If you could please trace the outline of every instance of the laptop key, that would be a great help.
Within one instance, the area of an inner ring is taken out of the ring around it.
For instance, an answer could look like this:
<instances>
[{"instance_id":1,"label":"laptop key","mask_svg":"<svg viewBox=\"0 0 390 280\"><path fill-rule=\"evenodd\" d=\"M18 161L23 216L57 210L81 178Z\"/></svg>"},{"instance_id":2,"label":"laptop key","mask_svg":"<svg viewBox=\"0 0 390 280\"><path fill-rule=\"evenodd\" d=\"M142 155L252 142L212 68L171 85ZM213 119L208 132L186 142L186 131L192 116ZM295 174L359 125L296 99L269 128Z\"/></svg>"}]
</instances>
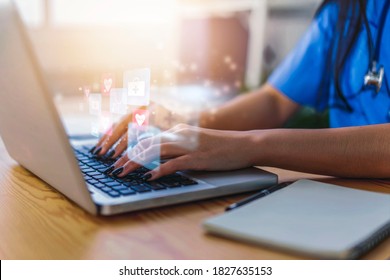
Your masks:
<instances>
[{"instance_id":1,"label":"laptop key","mask_svg":"<svg viewBox=\"0 0 390 280\"><path fill-rule=\"evenodd\" d=\"M111 178L106 178L104 179L100 179L99 181L106 184L108 183L112 183L116 181L115 180Z\"/></svg>"},{"instance_id":2,"label":"laptop key","mask_svg":"<svg viewBox=\"0 0 390 280\"><path fill-rule=\"evenodd\" d=\"M84 150L86 153L90 153L88 152L93 148L91 147L96 147L92 145L84 145L80 147L82 149L80 150Z\"/></svg>"},{"instance_id":3,"label":"laptop key","mask_svg":"<svg viewBox=\"0 0 390 280\"><path fill-rule=\"evenodd\" d=\"M120 193L116 191L113 191L106 193L112 197L119 197L120 195Z\"/></svg>"},{"instance_id":4,"label":"laptop key","mask_svg":"<svg viewBox=\"0 0 390 280\"><path fill-rule=\"evenodd\" d=\"M126 189L122 190L119 190L119 193L124 196L132 195L136 194L136 192L130 189Z\"/></svg>"},{"instance_id":5,"label":"laptop key","mask_svg":"<svg viewBox=\"0 0 390 280\"><path fill-rule=\"evenodd\" d=\"M182 186L182 184L178 182L171 182L168 187L171 188L177 188Z\"/></svg>"},{"instance_id":6,"label":"laptop key","mask_svg":"<svg viewBox=\"0 0 390 280\"><path fill-rule=\"evenodd\" d=\"M101 190L107 193L108 192L112 191L112 188L106 186L102 188L101 189Z\"/></svg>"},{"instance_id":7,"label":"laptop key","mask_svg":"<svg viewBox=\"0 0 390 280\"><path fill-rule=\"evenodd\" d=\"M123 177L125 178L121 178L119 179L123 182L132 182L135 180L133 178Z\"/></svg>"},{"instance_id":8,"label":"laptop key","mask_svg":"<svg viewBox=\"0 0 390 280\"><path fill-rule=\"evenodd\" d=\"M191 180L187 180L189 181L185 181L181 182L183 186L197 185L198 183L198 182Z\"/></svg>"},{"instance_id":9,"label":"laptop key","mask_svg":"<svg viewBox=\"0 0 390 280\"><path fill-rule=\"evenodd\" d=\"M156 182L149 182L151 183L147 183L146 185L153 190L157 191L158 190L162 190L167 188L161 184L160 184Z\"/></svg>"},{"instance_id":10,"label":"laptop key","mask_svg":"<svg viewBox=\"0 0 390 280\"><path fill-rule=\"evenodd\" d=\"M114 180L122 184L125 183L125 179L124 181L123 178L116 177L118 178L113 178Z\"/></svg>"},{"instance_id":11,"label":"laptop key","mask_svg":"<svg viewBox=\"0 0 390 280\"><path fill-rule=\"evenodd\" d=\"M107 165L112 165L115 161L111 159L99 158L99 162L104 164Z\"/></svg>"},{"instance_id":12,"label":"laptop key","mask_svg":"<svg viewBox=\"0 0 390 280\"><path fill-rule=\"evenodd\" d=\"M129 188L123 185L118 185L120 186L113 186L112 189L118 191L124 190L128 190Z\"/></svg>"},{"instance_id":13,"label":"laptop key","mask_svg":"<svg viewBox=\"0 0 390 280\"><path fill-rule=\"evenodd\" d=\"M90 168L86 169L82 169L82 172L85 173L95 172L95 170Z\"/></svg>"},{"instance_id":14,"label":"laptop key","mask_svg":"<svg viewBox=\"0 0 390 280\"><path fill-rule=\"evenodd\" d=\"M91 167L93 168L94 167L100 165L100 163L95 161L90 162L86 163Z\"/></svg>"},{"instance_id":15,"label":"laptop key","mask_svg":"<svg viewBox=\"0 0 390 280\"><path fill-rule=\"evenodd\" d=\"M98 172L102 172L106 170L107 168L107 166L106 165L102 165L100 164L96 166L93 166L94 169L100 171Z\"/></svg>"},{"instance_id":16,"label":"laptop key","mask_svg":"<svg viewBox=\"0 0 390 280\"><path fill-rule=\"evenodd\" d=\"M118 182L114 181L112 182L107 182L106 185L110 187L118 186L122 185Z\"/></svg>"},{"instance_id":17,"label":"laptop key","mask_svg":"<svg viewBox=\"0 0 390 280\"><path fill-rule=\"evenodd\" d=\"M88 175L92 177L102 175L101 173L97 172L95 170L92 172L87 172L87 176Z\"/></svg>"},{"instance_id":18,"label":"laptop key","mask_svg":"<svg viewBox=\"0 0 390 280\"><path fill-rule=\"evenodd\" d=\"M101 183L97 183L92 186L94 186L100 189L107 187L103 184Z\"/></svg>"},{"instance_id":19,"label":"laptop key","mask_svg":"<svg viewBox=\"0 0 390 280\"><path fill-rule=\"evenodd\" d=\"M184 178L184 177L178 174L169 174L171 175L167 175L161 178L163 180L167 179L170 180L179 180L183 178Z\"/></svg>"},{"instance_id":20,"label":"laptop key","mask_svg":"<svg viewBox=\"0 0 390 280\"><path fill-rule=\"evenodd\" d=\"M140 193L147 192L151 191L151 189L145 186L139 185L141 186L131 186L131 190L132 189L135 191Z\"/></svg>"},{"instance_id":21,"label":"laptop key","mask_svg":"<svg viewBox=\"0 0 390 280\"><path fill-rule=\"evenodd\" d=\"M79 154L75 157L79 158L77 159L81 161L87 160L89 159L89 158L81 154Z\"/></svg>"},{"instance_id":22,"label":"laptop key","mask_svg":"<svg viewBox=\"0 0 390 280\"><path fill-rule=\"evenodd\" d=\"M137 169L136 172L145 173L151 170L145 167L141 167Z\"/></svg>"},{"instance_id":23,"label":"laptop key","mask_svg":"<svg viewBox=\"0 0 390 280\"><path fill-rule=\"evenodd\" d=\"M91 180L87 180L87 182L93 185L97 183L98 183L100 182L94 179L89 179Z\"/></svg>"},{"instance_id":24,"label":"laptop key","mask_svg":"<svg viewBox=\"0 0 390 280\"><path fill-rule=\"evenodd\" d=\"M173 188L180 187L181 185L180 183L172 181L160 181L159 183L167 188Z\"/></svg>"}]
</instances>

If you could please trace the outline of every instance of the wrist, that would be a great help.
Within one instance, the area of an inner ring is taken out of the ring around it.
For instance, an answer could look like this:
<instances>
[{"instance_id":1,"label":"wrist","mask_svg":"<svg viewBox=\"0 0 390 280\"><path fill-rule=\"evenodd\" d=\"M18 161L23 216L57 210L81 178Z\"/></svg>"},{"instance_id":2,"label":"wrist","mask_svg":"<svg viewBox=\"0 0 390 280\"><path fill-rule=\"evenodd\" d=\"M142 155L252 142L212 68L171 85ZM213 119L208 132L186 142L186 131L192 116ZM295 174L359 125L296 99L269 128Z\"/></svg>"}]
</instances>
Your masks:
<instances>
[{"instance_id":1,"label":"wrist","mask_svg":"<svg viewBox=\"0 0 390 280\"><path fill-rule=\"evenodd\" d=\"M245 145L247 153L247 157L251 166L256 166L269 165L272 152L271 144L272 144L272 130L257 130L253 131L249 131L245 132L246 136L244 137L246 138Z\"/></svg>"},{"instance_id":2,"label":"wrist","mask_svg":"<svg viewBox=\"0 0 390 280\"><path fill-rule=\"evenodd\" d=\"M216 116L215 117L216 111L214 110L204 110L206 111L202 111L199 116L199 127L212 129L216 129L215 124L214 124Z\"/></svg>"}]
</instances>

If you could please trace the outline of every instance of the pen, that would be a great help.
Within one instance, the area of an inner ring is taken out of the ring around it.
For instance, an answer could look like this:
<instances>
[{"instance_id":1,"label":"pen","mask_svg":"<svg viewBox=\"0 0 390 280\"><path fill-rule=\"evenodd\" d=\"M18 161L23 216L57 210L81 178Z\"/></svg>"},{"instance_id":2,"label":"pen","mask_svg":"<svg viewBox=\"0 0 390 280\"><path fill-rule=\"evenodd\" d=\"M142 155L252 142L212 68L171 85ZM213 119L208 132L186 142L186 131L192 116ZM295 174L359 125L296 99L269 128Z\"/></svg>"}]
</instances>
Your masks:
<instances>
[{"instance_id":1,"label":"pen","mask_svg":"<svg viewBox=\"0 0 390 280\"><path fill-rule=\"evenodd\" d=\"M225 211L229 211L235 209L248 203L258 199L266 196L289 185L293 182L283 182L285 183L281 183L273 185L272 186L262 190L260 192L246 198L242 200L232 204L225 209Z\"/></svg>"}]
</instances>

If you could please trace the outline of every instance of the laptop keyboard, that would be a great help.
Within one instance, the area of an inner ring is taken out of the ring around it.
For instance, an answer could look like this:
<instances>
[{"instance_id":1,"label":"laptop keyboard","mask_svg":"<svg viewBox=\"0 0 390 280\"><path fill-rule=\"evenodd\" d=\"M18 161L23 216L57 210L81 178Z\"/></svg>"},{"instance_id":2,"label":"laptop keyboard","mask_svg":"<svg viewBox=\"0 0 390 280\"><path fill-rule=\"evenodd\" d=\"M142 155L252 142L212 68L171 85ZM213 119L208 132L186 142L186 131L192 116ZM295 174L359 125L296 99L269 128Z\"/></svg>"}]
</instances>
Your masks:
<instances>
[{"instance_id":1,"label":"laptop keyboard","mask_svg":"<svg viewBox=\"0 0 390 280\"><path fill-rule=\"evenodd\" d=\"M107 168L113 164L116 160L103 158L94 156L89 152L90 147L84 146L74 150L80 168L86 182L113 198L133 195L174 188L178 188L196 185L199 184L195 181L177 173L166 176L154 181L147 182L141 178L149 169L142 167L124 177L120 178L114 177L103 173Z\"/></svg>"}]
</instances>

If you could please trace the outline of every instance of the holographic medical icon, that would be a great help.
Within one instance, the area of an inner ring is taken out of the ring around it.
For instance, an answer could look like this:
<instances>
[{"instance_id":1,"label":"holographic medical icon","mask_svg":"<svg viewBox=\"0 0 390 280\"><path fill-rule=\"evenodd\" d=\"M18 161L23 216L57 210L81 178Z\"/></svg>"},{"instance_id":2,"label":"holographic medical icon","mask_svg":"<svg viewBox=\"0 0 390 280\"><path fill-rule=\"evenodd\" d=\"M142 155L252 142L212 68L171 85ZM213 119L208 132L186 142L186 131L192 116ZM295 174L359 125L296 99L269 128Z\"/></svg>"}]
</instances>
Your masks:
<instances>
[{"instance_id":1,"label":"holographic medical icon","mask_svg":"<svg viewBox=\"0 0 390 280\"><path fill-rule=\"evenodd\" d=\"M115 82L114 75L110 73L107 73L102 75L101 88L101 92L105 94L109 94L111 90L115 85Z\"/></svg>"},{"instance_id":2,"label":"holographic medical icon","mask_svg":"<svg viewBox=\"0 0 390 280\"><path fill-rule=\"evenodd\" d=\"M111 132L109 131L112 125L112 120L110 114L108 112L104 112L100 117L99 124L100 122L100 132L102 133L106 133L111 134Z\"/></svg>"},{"instance_id":3,"label":"holographic medical icon","mask_svg":"<svg viewBox=\"0 0 390 280\"><path fill-rule=\"evenodd\" d=\"M150 69L135 69L137 70L128 71L124 72L123 87L127 89L128 96L127 97L127 104L135 106L148 106L150 101Z\"/></svg>"},{"instance_id":4,"label":"holographic medical icon","mask_svg":"<svg viewBox=\"0 0 390 280\"><path fill-rule=\"evenodd\" d=\"M100 126L98 121L95 121L91 123L91 135L95 137L99 137L100 136L99 127L100 129L99 125Z\"/></svg>"},{"instance_id":5,"label":"holographic medical icon","mask_svg":"<svg viewBox=\"0 0 390 280\"><path fill-rule=\"evenodd\" d=\"M91 135L97 137L99 137L104 134L109 135L113 134L112 133L112 126L113 122L111 116L108 112L102 112L100 115L91 122Z\"/></svg>"},{"instance_id":6,"label":"holographic medical icon","mask_svg":"<svg viewBox=\"0 0 390 280\"><path fill-rule=\"evenodd\" d=\"M136 96L141 97L145 96L145 81L140 80L137 76L134 80L128 83L128 96Z\"/></svg>"},{"instance_id":7,"label":"holographic medical icon","mask_svg":"<svg viewBox=\"0 0 390 280\"><path fill-rule=\"evenodd\" d=\"M132 119L134 124L138 125L139 127L148 126L149 122L149 113L147 110L143 110L139 109L133 111L133 119Z\"/></svg>"},{"instance_id":8,"label":"holographic medical icon","mask_svg":"<svg viewBox=\"0 0 390 280\"><path fill-rule=\"evenodd\" d=\"M92 115L100 115L101 111L101 105L102 101L101 94L99 94L93 93L95 94L90 94L88 99L89 101L89 113Z\"/></svg>"},{"instance_id":9,"label":"holographic medical icon","mask_svg":"<svg viewBox=\"0 0 390 280\"><path fill-rule=\"evenodd\" d=\"M87 98L89 98L89 94L91 93L91 87L89 86L84 86L83 89L84 96Z\"/></svg>"},{"instance_id":10,"label":"holographic medical icon","mask_svg":"<svg viewBox=\"0 0 390 280\"><path fill-rule=\"evenodd\" d=\"M125 89L119 88L112 88L110 92L110 112L114 114L123 115L127 114L127 92Z\"/></svg>"}]
</instances>

